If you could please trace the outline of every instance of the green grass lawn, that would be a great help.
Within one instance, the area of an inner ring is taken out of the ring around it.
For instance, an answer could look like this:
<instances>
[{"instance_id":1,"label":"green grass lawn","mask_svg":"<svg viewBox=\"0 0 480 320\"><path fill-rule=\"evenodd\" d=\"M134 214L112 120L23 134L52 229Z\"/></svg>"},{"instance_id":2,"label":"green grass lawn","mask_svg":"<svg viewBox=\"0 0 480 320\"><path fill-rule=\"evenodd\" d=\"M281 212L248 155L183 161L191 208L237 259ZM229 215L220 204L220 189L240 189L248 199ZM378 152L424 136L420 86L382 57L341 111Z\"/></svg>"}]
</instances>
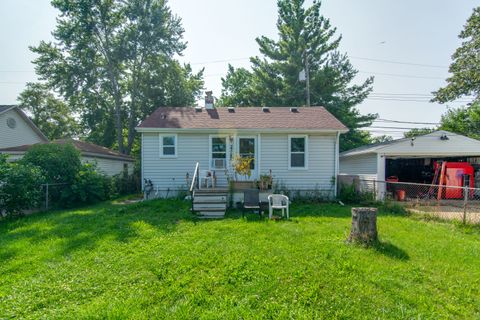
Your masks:
<instances>
[{"instance_id":1,"label":"green grass lawn","mask_svg":"<svg viewBox=\"0 0 480 320\"><path fill-rule=\"evenodd\" d=\"M292 220L288 221L266 221L251 215L244 219L232 212L222 221L196 221L189 212L189 203L171 200L129 205L106 204L76 210L44 213L12 221L0 221L0 319L21 318L39 319L120 318L204 318L208 319L277 318L311 319L316 318L432 318L480 318L480 230L473 228L465 228L450 224L382 213L377 221L382 245L369 249L345 243L350 225L350 208L336 205L294 205L291 209Z\"/></svg>"}]
</instances>

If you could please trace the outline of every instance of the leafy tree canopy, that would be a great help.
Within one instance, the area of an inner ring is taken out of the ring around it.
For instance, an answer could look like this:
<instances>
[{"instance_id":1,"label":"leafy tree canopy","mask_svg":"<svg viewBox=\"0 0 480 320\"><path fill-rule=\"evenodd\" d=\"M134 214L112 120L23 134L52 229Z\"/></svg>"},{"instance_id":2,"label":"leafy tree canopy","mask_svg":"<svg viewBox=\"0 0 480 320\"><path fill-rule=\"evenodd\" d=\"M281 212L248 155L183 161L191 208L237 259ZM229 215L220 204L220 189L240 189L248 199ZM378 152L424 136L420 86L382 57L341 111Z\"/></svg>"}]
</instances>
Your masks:
<instances>
[{"instance_id":1,"label":"leafy tree canopy","mask_svg":"<svg viewBox=\"0 0 480 320\"><path fill-rule=\"evenodd\" d=\"M38 128L51 140L67 137L71 137L75 136L79 133L79 129L75 119L72 115L70 110L66 104L60 99L59 99L44 85L40 83L27 83L27 85L23 92L20 94L18 99L22 109L29 111L33 121Z\"/></svg>"},{"instance_id":2,"label":"leafy tree canopy","mask_svg":"<svg viewBox=\"0 0 480 320\"><path fill-rule=\"evenodd\" d=\"M226 106L305 106L306 98L305 82L299 81L299 73L309 65L311 106L324 106L350 129L349 133L342 135L341 148L345 150L371 142L371 135L360 128L370 125L377 115L361 115L355 106L362 102L372 90L373 77L359 84L351 84L358 72L354 69L347 56L340 53L338 49L341 38L336 36L336 29L331 26L330 21L321 15L321 2L316 0L309 8L304 8L304 0L278 0L279 17L277 21L278 41L261 35L257 40L262 57L251 57L252 72L243 68L235 69L230 65L226 77L222 79L223 88L219 104Z\"/></svg>"},{"instance_id":3,"label":"leafy tree canopy","mask_svg":"<svg viewBox=\"0 0 480 320\"><path fill-rule=\"evenodd\" d=\"M465 135L480 140L480 103L475 103L468 107L463 107L455 109L449 109L446 114L443 115L441 119L441 124L440 128L449 131Z\"/></svg>"},{"instance_id":4,"label":"leafy tree canopy","mask_svg":"<svg viewBox=\"0 0 480 320\"><path fill-rule=\"evenodd\" d=\"M203 71L194 74L189 65L180 65L173 57L182 53L186 46L182 38L184 31L181 24L181 19L174 15L164 0L53 0L52 5L60 12L53 35L56 42L42 42L37 46L30 49L39 55L35 61L36 71L48 87L57 91L74 111L79 114L83 131L87 134L90 141L109 147L116 146L121 152L130 153L135 141L135 128L141 120L151 113L157 107L169 105L187 105L193 103L203 87Z\"/></svg>"},{"instance_id":5,"label":"leafy tree canopy","mask_svg":"<svg viewBox=\"0 0 480 320\"><path fill-rule=\"evenodd\" d=\"M427 128L416 128L409 130L410 131L404 133L404 137L407 138L411 138L419 136L428 134L433 132L437 129Z\"/></svg>"}]
</instances>

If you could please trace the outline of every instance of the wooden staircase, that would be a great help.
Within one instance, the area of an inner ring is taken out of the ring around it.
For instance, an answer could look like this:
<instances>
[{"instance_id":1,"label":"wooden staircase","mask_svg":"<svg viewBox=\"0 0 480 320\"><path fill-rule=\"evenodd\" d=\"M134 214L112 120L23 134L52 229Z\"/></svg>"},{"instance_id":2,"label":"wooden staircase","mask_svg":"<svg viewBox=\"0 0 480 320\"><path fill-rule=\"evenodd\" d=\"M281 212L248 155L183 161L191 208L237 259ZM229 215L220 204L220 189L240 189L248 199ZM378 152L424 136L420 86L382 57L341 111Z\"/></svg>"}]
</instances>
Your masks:
<instances>
[{"instance_id":1,"label":"wooden staircase","mask_svg":"<svg viewBox=\"0 0 480 320\"><path fill-rule=\"evenodd\" d=\"M198 189L193 191L193 205L192 209L200 218L211 219L224 218L227 206L228 193L228 189L211 188L213 189Z\"/></svg>"},{"instance_id":2,"label":"wooden staircase","mask_svg":"<svg viewBox=\"0 0 480 320\"><path fill-rule=\"evenodd\" d=\"M195 168L190 188L192 203L191 211L201 218L208 219L214 219L223 218L226 212L228 195L228 189L224 188L210 188L202 189L200 188L199 173L199 164L197 161Z\"/></svg>"}]
</instances>

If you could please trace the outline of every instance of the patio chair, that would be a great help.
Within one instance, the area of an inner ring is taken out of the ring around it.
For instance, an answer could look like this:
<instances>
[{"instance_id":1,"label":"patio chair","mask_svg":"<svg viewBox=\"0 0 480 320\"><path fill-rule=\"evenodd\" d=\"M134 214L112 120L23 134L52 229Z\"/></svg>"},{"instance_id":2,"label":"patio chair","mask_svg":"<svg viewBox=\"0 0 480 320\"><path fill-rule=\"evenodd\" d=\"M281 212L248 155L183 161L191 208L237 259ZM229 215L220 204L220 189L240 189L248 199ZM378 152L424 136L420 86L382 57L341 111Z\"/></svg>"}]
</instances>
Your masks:
<instances>
[{"instance_id":1,"label":"patio chair","mask_svg":"<svg viewBox=\"0 0 480 320\"><path fill-rule=\"evenodd\" d=\"M286 215L288 220L289 218L289 199L287 196L278 194L273 194L268 196L269 208L269 219L271 219L273 214L273 210L276 209L281 209L282 211L282 218L284 215L286 209Z\"/></svg>"},{"instance_id":2,"label":"patio chair","mask_svg":"<svg viewBox=\"0 0 480 320\"><path fill-rule=\"evenodd\" d=\"M261 215L260 205L259 196L259 190L257 189L250 189L244 191L244 201L242 213L242 216L244 216L246 210L254 210L252 211L258 210L259 215Z\"/></svg>"},{"instance_id":3,"label":"patio chair","mask_svg":"<svg viewBox=\"0 0 480 320\"><path fill-rule=\"evenodd\" d=\"M213 189L213 176L210 170L200 170L199 172L200 190L203 186L204 181L205 183L205 187L208 188L210 181L210 185Z\"/></svg>"}]
</instances>

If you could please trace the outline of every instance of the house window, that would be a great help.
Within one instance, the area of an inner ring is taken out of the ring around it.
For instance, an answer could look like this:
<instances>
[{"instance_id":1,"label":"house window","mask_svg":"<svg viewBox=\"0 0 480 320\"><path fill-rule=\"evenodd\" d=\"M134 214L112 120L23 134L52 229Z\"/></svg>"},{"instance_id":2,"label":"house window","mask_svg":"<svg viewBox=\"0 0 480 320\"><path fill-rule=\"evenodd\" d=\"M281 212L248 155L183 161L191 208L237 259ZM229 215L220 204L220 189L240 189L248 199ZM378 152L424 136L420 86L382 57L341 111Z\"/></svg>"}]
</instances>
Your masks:
<instances>
[{"instance_id":1,"label":"house window","mask_svg":"<svg viewBox=\"0 0 480 320\"><path fill-rule=\"evenodd\" d=\"M225 137L211 137L211 169L225 169L226 167L227 151L227 138Z\"/></svg>"},{"instance_id":2,"label":"house window","mask_svg":"<svg viewBox=\"0 0 480 320\"><path fill-rule=\"evenodd\" d=\"M160 135L160 157L176 157L177 155L177 136L175 135Z\"/></svg>"},{"instance_id":3,"label":"house window","mask_svg":"<svg viewBox=\"0 0 480 320\"><path fill-rule=\"evenodd\" d=\"M304 136L289 136L289 169L307 169L308 140L307 136L303 135Z\"/></svg>"}]
</instances>

